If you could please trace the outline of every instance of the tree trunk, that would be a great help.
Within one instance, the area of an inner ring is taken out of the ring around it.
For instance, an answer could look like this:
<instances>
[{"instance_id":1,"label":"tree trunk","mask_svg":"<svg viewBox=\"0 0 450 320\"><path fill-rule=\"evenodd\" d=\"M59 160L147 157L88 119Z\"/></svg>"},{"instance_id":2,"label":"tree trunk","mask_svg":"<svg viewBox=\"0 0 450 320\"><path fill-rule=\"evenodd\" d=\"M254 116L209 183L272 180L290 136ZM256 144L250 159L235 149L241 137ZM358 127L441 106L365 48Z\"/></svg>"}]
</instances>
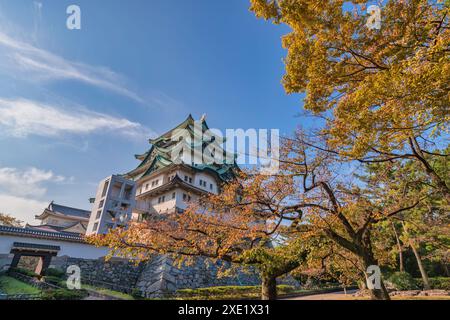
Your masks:
<instances>
[{"instance_id":1,"label":"tree trunk","mask_svg":"<svg viewBox=\"0 0 450 320\"><path fill-rule=\"evenodd\" d=\"M431 290L431 288L426 270L425 270L420 254L417 249L414 242L411 238L408 232L408 230L404 222L402 222L402 224L403 228L409 239L409 244L415 256L421 275L425 290Z\"/></svg>"},{"instance_id":2,"label":"tree trunk","mask_svg":"<svg viewBox=\"0 0 450 320\"><path fill-rule=\"evenodd\" d=\"M417 262L421 275L423 282L425 291L426 290L431 290L431 286L430 285L428 276L423 264L420 254L416 248L413 241L411 239L410 241L410 245L413 252L416 258Z\"/></svg>"},{"instance_id":3,"label":"tree trunk","mask_svg":"<svg viewBox=\"0 0 450 320\"><path fill-rule=\"evenodd\" d=\"M396 228L394 223L392 223L392 226L396 240L397 245L399 254L399 270L400 272L404 272L404 267L403 252L403 248L398 235Z\"/></svg>"},{"instance_id":4,"label":"tree trunk","mask_svg":"<svg viewBox=\"0 0 450 320\"><path fill-rule=\"evenodd\" d=\"M445 273L447 277L450 277L450 274L449 269L447 264L443 262L441 262L441 264L443 267Z\"/></svg>"},{"instance_id":5,"label":"tree trunk","mask_svg":"<svg viewBox=\"0 0 450 320\"><path fill-rule=\"evenodd\" d=\"M267 275L263 275L262 278L262 291L261 295L262 300L276 300L277 298L277 290L276 277L271 276Z\"/></svg>"},{"instance_id":6,"label":"tree trunk","mask_svg":"<svg viewBox=\"0 0 450 320\"><path fill-rule=\"evenodd\" d=\"M390 300L390 297L383 280L381 274L380 275L380 288L377 288L369 289L371 298L373 300ZM368 279L368 275L366 272L370 266L378 266L377 262L374 258L372 253L367 252L362 256L363 264L364 268L365 268L364 272L366 279L366 284Z\"/></svg>"}]
</instances>

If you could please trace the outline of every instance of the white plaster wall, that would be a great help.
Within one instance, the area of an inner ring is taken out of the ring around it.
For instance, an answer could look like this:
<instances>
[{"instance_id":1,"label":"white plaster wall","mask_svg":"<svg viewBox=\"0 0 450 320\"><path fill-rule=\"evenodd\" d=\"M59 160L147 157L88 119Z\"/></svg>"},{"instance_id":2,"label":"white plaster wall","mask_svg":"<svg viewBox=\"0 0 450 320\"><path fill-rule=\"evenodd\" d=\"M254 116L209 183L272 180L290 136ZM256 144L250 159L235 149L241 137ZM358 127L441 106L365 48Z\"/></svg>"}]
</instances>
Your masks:
<instances>
[{"instance_id":1,"label":"white plaster wall","mask_svg":"<svg viewBox=\"0 0 450 320\"><path fill-rule=\"evenodd\" d=\"M161 186L165 183L166 183L168 178L166 173L162 174L160 174L156 176L151 179L148 179L143 181L141 180L137 186L137 194L141 194ZM152 183L158 181L158 185L154 185L152 188Z\"/></svg>"},{"instance_id":2,"label":"white plaster wall","mask_svg":"<svg viewBox=\"0 0 450 320\"><path fill-rule=\"evenodd\" d=\"M153 210L154 210L159 213L164 213L169 211L175 208L176 204L176 199L171 199L172 195L173 192L170 193L165 195L166 199L170 199L169 201L166 200L165 202L158 204L157 203L157 199L155 200L156 199L153 200L156 204L153 205Z\"/></svg>"},{"instance_id":3,"label":"white plaster wall","mask_svg":"<svg viewBox=\"0 0 450 320\"><path fill-rule=\"evenodd\" d=\"M23 237L3 235L0 235L0 254L9 254L11 249L14 242L30 243L37 244L58 246L62 249L58 252L58 256L67 256L75 258L92 259L97 259L105 256L109 253L109 248L103 247L98 248L94 246L86 244L69 242L61 241L40 239Z\"/></svg>"},{"instance_id":4,"label":"white plaster wall","mask_svg":"<svg viewBox=\"0 0 450 320\"><path fill-rule=\"evenodd\" d=\"M194 184L196 187L209 192L217 193L217 184L215 179L208 174L201 172L199 173L197 173L195 177L195 182ZM206 181L206 187L202 186L200 186L200 180ZM211 191L210 187L210 183L211 184L213 185L213 189Z\"/></svg>"},{"instance_id":5,"label":"white plaster wall","mask_svg":"<svg viewBox=\"0 0 450 320\"><path fill-rule=\"evenodd\" d=\"M176 206L182 209L186 209L188 207L189 203L184 201L183 198L183 194L190 195L191 197L191 202L198 201L198 196L197 196L191 192L188 191L180 188L177 188L176 191Z\"/></svg>"}]
</instances>

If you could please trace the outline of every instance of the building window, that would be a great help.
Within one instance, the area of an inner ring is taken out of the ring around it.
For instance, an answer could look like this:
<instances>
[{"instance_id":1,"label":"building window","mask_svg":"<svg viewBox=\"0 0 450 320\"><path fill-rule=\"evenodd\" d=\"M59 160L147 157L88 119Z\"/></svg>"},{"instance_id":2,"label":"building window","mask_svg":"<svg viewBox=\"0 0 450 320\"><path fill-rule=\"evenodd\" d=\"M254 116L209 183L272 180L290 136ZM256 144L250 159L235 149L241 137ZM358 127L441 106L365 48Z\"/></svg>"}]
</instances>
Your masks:
<instances>
[{"instance_id":1,"label":"building window","mask_svg":"<svg viewBox=\"0 0 450 320\"><path fill-rule=\"evenodd\" d=\"M175 199L176 195L176 194L174 191L172 194L172 199Z\"/></svg>"},{"instance_id":2,"label":"building window","mask_svg":"<svg viewBox=\"0 0 450 320\"><path fill-rule=\"evenodd\" d=\"M105 197L109 186L109 180L105 182L104 187L102 193L102 197Z\"/></svg>"},{"instance_id":3,"label":"building window","mask_svg":"<svg viewBox=\"0 0 450 320\"><path fill-rule=\"evenodd\" d=\"M152 182L152 187L157 186L159 183L159 179L157 180Z\"/></svg>"},{"instance_id":4,"label":"building window","mask_svg":"<svg viewBox=\"0 0 450 320\"><path fill-rule=\"evenodd\" d=\"M98 211L96 216L96 220L100 218L101 215L101 211Z\"/></svg>"},{"instance_id":5,"label":"building window","mask_svg":"<svg viewBox=\"0 0 450 320\"><path fill-rule=\"evenodd\" d=\"M189 177L189 183L192 183L192 179L193 178Z\"/></svg>"},{"instance_id":6,"label":"building window","mask_svg":"<svg viewBox=\"0 0 450 320\"><path fill-rule=\"evenodd\" d=\"M158 204L165 202L165 196L162 196L158 198Z\"/></svg>"},{"instance_id":7,"label":"building window","mask_svg":"<svg viewBox=\"0 0 450 320\"><path fill-rule=\"evenodd\" d=\"M186 194L183 194L183 201L188 202L192 201L191 200L191 196Z\"/></svg>"},{"instance_id":8,"label":"building window","mask_svg":"<svg viewBox=\"0 0 450 320\"><path fill-rule=\"evenodd\" d=\"M185 176L184 179L187 183L188 181L188 176Z\"/></svg>"},{"instance_id":9,"label":"building window","mask_svg":"<svg viewBox=\"0 0 450 320\"><path fill-rule=\"evenodd\" d=\"M101 200L99 204L99 209L103 208L104 204L104 200Z\"/></svg>"},{"instance_id":10,"label":"building window","mask_svg":"<svg viewBox=\"0 0 450 320\"><path fill-rule=\"evenodd\" d=\"M148 190L149 186L149 184L146 184L145 190Z\"/></svg>"},{"instance_id":11,"label":"building window","mask_svg":"<svg viewBox=\"0 0 450 320\"><path fill-rule=\"evenodd\" d=\"M203 180L201 178L199 182L200 184L201 187L203 184Z\"/></svg>"},{"instance_id":12,"label":"building window","mask_svg":"<svg viewBox=\"0 0 450 320\"><path fill-rule=\"evenodd\" d=\"M98 230L98 226L99 226L98 222L94 224L93 230L94 232Z\"/></svg>"},{"instance_id":13,"label":"building window","mask_svg":"<svg viewBox=\"0 0 450 320\"><path fill-rule=\"evenodd\" d=\"M213 184L210 184L210 190L213 190Z\"/></svg>"}]
</instances>

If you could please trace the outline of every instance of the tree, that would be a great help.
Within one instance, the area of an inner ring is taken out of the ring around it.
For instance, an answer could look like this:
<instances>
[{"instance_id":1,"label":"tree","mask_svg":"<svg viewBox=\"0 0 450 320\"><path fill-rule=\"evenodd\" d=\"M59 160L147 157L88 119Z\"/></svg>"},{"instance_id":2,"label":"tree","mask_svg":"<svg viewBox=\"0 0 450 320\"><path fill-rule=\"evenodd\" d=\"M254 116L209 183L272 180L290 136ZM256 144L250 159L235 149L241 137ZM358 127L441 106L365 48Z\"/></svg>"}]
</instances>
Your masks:
<instances>
[{"instance_id":1,"label":"tree","mask_svg":"<svg viewBox=\"0 0 450 320\"><path fill-rule=\"evenodd\" d=\"M146 260L157 254L168 254L180 263L189 263L198 257L204 257L214 261L219 260L239 265L254 266L259 271L262 282L261 298L265 300L272 300L277 298L276 279L299 267L307 253L301 242L284 237L275 245L274 232L270 231L273 227L272 215L260 211L255 207L246 207L244 211L234 209L236 197L246 202L248 192L252 193L253 189L240 185L238 181L244 181L244 173L239 173L235 182L223 186L224 192L220 195L210 195L198 203L192 203L187 210L182 213L176 213L165 215L150 215L146 221L131 223L127 229L118 229L110 231L107 235L90 237L89 241L98 245L106 245L111 248L110 255ZM276 230L281 237L283 227L277 226ZM284 197L279 193L280 200Z\"/></svg>"},{"instance_id":2,"label":"tree","mask_svg":"<svg viewBox=\"0 0 450 320\"><path fill-rule=\"evenodd\" d=\"M353 267L339 269L341 273L351 269L359 274L360 278L365 280L367 267L380 264L378 260L384 253L378 249L373 239L377 224L417 206L420 200L407 194L402 199L394 198L395 193L384 192L372 193L373 189L381 190L380 185L383 180L373 175L365 181L351 181L359 178L352 175L348 178L341 174L339 158L328 152L323 152L304 144L304 134L300 131L292 138L284 139L281 150L279 173L272 175L264 175L257 172L242 172L232 181L223 186L221 194L209 196L198 204L192 204L186 212L165 217L156 216L146 223L133 225L129 229L116 231L106 236L105 240L116 252L145 256L149 251L190 257L201 256L238 263L259 264L266 292L264 297L274 297L274 278L298 267L309 251L315 252L311 246L297 248L295 244L308 243L309 239L325 238L324 243L332 243L333 250L329 250L326 259L348 263L352 261ZM371 289L372 299L390 299L382 281L382 289ZM283 240L273 250L265 245L277 239Z\"/></svg>"},{"instance_id":3,"label":"tree","mask_svg":"<svg viewBox=\"0 0 450 320\"><path fill-rule=\"evenodd\" d=\"M325 127L321 133L327 137L327 148L344 157L369 162L389 161L403 159L413 160L421 165L421 170L431 177L434 184L450 204L450 188L443 175L435 171L430 163L436 158L445 155L432 153L427 147L427 141L437 138L448 129L449 113L450 54L449 2L421 0L401 1L386 1L382 8L382 30L372 30L366 27L365 0L345 1L323 0L251 0L251 10L259 17L289 26L292 32L283 37L283 46L289 51L285 60L286 72L282 82L287 93L306 93L304 108L325 119Z\"/></svg>"},{"instance_id":4,"label":"tree","mask_svg":"<svg viewBox=\"0 0 450 320\"><path fill-rule=\"evenodd\" d=\"M432 258L437 262L442 261L444 266L448 261L448 251L450 247L450 242L448 226L449 220L448 212L449 206L439 191L433 186L431 178L422 171L416 168L420 165L413 161L406 161L400 162L396 161L392 163L379 163L370 165L368 170L369 174L360 178L366 180L374 177L382 183L378 188L373 187L373 193L378 194L387 190L392 194L393 198L401 198L408 194L414 197L423 199L419 205L395 217L397 221L392 221L384 226L388 234L393 231L398 249L401 271L404 271L402 265L403 261L402 254L405 246L411 248L421 275L425 289L430 289L427 271L423 262L427 258ZM430 164L436 172L442 172L448 170L449 157L440 157ZM445 150L435 150L435 153L449 153L449 147ZM446 179L448 184L448 175Z\"/></svg>"},{"instance_id":5,"label":"tree","mask_svg":"<svg viewBox=\"0 0 450 320\"><path fill-rule=\"evenodd\" d=\"M22 225L22 221L19 220L11 216L6 214L0 213L0 225L6 226L19 227Z\"/></svg>"}]
</instances>

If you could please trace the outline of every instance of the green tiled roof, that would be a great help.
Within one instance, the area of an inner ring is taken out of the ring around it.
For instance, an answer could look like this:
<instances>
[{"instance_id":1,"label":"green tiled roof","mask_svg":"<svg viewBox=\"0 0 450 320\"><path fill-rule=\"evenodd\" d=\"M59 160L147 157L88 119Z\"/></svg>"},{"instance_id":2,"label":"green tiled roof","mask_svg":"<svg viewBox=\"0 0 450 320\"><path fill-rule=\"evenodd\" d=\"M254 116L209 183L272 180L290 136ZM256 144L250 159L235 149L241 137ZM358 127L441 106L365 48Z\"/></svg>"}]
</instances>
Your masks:
<instances>
[{"instance_id":1,"label":"green tiled roof","mask_svg":"<svg viewBox=\"0 0 450 320\"><path fill-rule=\"evenodd\" d=\"M181 151L187 142L183 139L177 139L176 135L174 136L176 129L185 129L190 133L191 139L195 141L195 135L196 133L194 129L195 121L190 114L187 119L173 129L169 131L157 138L149 140L152 145L149 151L135 157L138 159L143 159L136 169L133 170L125 175L129 178L136 180L142 177L150 174L165 167L175 164L171 159L171 154L179 150ZM233 170L240 170L234 162L233 164L212 164L208 165L204 164L195 165L189 164L184 164L196 170L202 171L206 170L214 172L221 180L226 181L232 178L234 175ZM210 141L202 141L202 143L192 143L189 147L195 151L199 148L204 149ZM203 132L209 129L206 121L202 120L202 130ZM224 160L226 155L224 150ZM182 137L180 133L180 138Z\"/></svg>"}]
</instances>

